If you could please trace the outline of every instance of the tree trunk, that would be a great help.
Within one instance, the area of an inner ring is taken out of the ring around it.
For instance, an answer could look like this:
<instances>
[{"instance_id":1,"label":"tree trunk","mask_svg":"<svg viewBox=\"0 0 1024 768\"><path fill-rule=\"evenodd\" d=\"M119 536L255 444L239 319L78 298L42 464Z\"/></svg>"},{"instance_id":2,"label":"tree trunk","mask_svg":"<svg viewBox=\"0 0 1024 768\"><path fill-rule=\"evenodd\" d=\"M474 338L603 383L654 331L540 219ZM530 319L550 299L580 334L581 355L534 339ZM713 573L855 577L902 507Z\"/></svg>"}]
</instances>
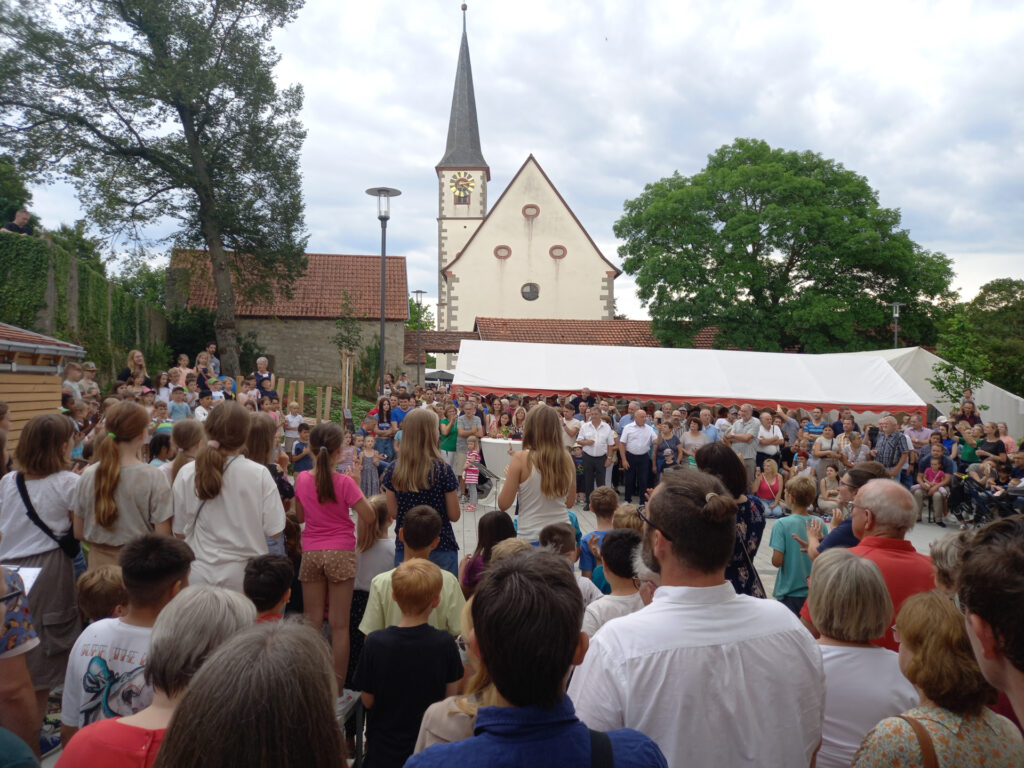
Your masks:
<instances>
[{"instance_id":1,"label":"tree trunk","mask_svg":"<svg viewBox=\"0 0 1024 768\"><path fill-rule=\"evenodd\" d=\"M219 231L214 237L206 230L211 229L216 230L216 225L210 221L203 224L212 271L216 298L215 331L220 359L222 375L239 376L245 374L240 370L235 313L235 295L231 279L231 270L227 255L219 236Z\"/></svg>"}]
</instances>

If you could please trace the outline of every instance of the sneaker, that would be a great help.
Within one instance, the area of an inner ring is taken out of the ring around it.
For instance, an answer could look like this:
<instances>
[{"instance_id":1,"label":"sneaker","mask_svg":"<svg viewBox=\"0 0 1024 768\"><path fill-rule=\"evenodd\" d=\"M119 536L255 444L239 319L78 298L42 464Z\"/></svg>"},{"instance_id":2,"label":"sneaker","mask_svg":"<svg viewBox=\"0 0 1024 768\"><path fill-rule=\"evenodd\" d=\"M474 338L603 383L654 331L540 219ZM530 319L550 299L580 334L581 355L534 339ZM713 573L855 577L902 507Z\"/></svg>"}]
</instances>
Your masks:
<instances>
[{"instance_id":1,"label":"sneaker","mask_svg":"<svg viewBox=\"0 0 1024 768\"><path fill-rule=\"evenodd\" d=\"M44 720L40 733L40 750L41 754L44 758L50 754L60 749L61 745L60 722L55 718L47 716Z\"/></svg>"},{"instance_id":2,"label":"sneaker","mask_svg":"<svg viewBox=\"0 0 1024 768\"><path fill-rule=\"evenodd\" d=\"M336 717L339 723L343 723L346 721L359 700L359 692L345 688L337 699L335 705L335 711Z\"/></svg>"}]
</instances>

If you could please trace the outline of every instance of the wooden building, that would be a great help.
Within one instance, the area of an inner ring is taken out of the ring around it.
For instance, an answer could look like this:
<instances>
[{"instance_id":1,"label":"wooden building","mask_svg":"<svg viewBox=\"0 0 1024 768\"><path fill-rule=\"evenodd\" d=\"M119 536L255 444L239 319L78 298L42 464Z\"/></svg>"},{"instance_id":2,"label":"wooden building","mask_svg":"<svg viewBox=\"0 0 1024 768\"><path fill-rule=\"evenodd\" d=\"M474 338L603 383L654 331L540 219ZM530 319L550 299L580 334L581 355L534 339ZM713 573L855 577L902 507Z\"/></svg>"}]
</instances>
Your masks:
<instances>
[{"instance_id":1,"label":"wooden building","mask_svg":"<svg viewBox=\"0 0 1024 768\"><path fill-rule=\"evenodd\" d=\"M7 437L7 451L12 453L25 424L35 415L58 412L60 408L63 365L67 362L83 360L86 351L80 346L0 322L0 402L6 402L10 409L11 428Z\"/></svg>"}]
</instances>

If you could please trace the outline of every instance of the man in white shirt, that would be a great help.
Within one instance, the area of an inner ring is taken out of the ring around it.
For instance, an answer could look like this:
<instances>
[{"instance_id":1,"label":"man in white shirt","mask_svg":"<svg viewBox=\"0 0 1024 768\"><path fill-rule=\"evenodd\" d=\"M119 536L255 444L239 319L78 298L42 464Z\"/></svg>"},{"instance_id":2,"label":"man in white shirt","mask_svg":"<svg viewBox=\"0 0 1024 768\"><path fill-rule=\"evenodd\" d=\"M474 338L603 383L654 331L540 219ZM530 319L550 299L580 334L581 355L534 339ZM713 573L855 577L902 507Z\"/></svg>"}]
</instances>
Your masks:
<instances>
[{"instance_id":1,"label":"man in white shirt","mask_svg":"<svg viewBox=\"0 0 1024 768\"><path fill-rule=\"evenodd\" d=\"M631 503L634 490L639 497L639 503L644 504L650 474L654 467L654 460L649 453L658 433L646 422L647 415L643 408L637 407L633 413L633 423L627 425L622 431L618 449L625 473L624 486L625 503Z\"/></svg>"},{"instance_id":2,"label":"man in white shirt","mask_svg":"<svg viewBox=\"0 0 1024 768\"><path fill-rule=\"evenodd\" d=\"M824 710L825 684L821 652L813 638L781 603L737 594L724 575L733 551L736 534L736 504L718 479L700 472L685 470L666 473L646 506L642 553L645 564L660 575L661 583L650 605L635 613L607 622L593 638L583 663L576 669L568 691L579 717L592 729L636 728L659 744L669 765L776 768L809 765L820 740Z\"/></svg>"},{"instance_id":3,"label":"man in white shirt","mask_svg":"<svg viewBox=\"0 0 1024 768\"><path fill-rule=\"evenodd\" d=\"M748 486L753 482L756 466L756 455L758 448L758 436L761 425L758 419L753 418L753 406L744 403L739 410L739 418L734 422L728 435L724 438L742 460L747 473Z\"/></svg>"},{"instance_id":4,"label":"man in white shirt","mask_svg":"<svg viewBox=\"0 0 1024 768\"><path fill-rule=\"evenodd\" d=\"M590 495L594 488L604 486L605 469L612 465L615 440L611 426L603 420L600 408L595 405L588 409L588 420L582 424L577 435L577 442L583 447L583 479L585 499L584 506L589 509Z\"/></svg>"}]
</instances>

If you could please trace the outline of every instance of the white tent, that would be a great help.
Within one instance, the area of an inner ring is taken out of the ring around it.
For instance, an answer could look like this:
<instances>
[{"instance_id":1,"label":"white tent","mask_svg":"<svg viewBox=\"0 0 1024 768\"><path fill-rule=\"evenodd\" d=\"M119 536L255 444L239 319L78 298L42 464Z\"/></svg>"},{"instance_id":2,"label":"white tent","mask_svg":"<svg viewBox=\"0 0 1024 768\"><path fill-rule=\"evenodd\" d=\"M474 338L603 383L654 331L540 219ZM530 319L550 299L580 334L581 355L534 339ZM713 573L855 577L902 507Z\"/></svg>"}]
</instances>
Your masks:
<instances>
[{"instance_id":1,"label":"white tent","mask_svg":"<svg viewBox=\"0 0 1024 768\"><path fill-rule=\"evenodd\" d=\"M461 345L453 384L470 392L495 393L553 394L574 392L585 386L604 395L632 398L730 404L750 403L756 407L783 405L803 408L848 406L859 412L900 411L925 413L926 404L882 356L810 355L713 350L569 345L463 340Z\"/></svg>"},{"instance_id":2,"label":"white tent","mask_svg":"<svg viewBox=\"0 0 1024 768\"><path fill-rule=\"evenodd\" d=\"M903 348L854 353L845 356L874 356L884 358L922 400L944 414L948 413L951 407L926 379L933 376L932 365L943 360L939 357L920 347ZM982 410L982 417L987 421L1005 422L1011 435L1019 439L1024 433L1024 399L986 381L973 392L976 403L989 408Z\"/></svg>"}]
</instances>

